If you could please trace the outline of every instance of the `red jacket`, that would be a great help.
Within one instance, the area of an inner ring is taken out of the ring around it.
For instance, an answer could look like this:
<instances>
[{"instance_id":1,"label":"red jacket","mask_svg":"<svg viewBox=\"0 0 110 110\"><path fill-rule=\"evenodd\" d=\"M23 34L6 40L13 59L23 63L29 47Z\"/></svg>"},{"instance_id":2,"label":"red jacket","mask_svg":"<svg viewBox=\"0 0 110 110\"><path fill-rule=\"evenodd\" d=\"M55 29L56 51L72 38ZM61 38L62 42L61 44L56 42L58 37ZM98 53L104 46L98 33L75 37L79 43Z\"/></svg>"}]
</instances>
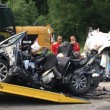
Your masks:
<instances>
[{"instance_id":1,"label":"red jacket","mask_svg":"<svg viewBox=\"0 0 110 110\"><path fill-rule=\"evenodd\" d=\"M54 44L53 42L51 49L54 55L57 55L58 51L59 44L60 46L61 44L62 43L55 42Z\"/></svg>"},{"instance_id":2,"label":"red jacket","mask_svg":"<svg viewBox=\"0 0 110 110\"><path fill-rule=\"evenodd\" d=\"M78 43L74 43L73 46L73 51L78 52L80 51L80 45Z\"/></svg>"}]
</instances>

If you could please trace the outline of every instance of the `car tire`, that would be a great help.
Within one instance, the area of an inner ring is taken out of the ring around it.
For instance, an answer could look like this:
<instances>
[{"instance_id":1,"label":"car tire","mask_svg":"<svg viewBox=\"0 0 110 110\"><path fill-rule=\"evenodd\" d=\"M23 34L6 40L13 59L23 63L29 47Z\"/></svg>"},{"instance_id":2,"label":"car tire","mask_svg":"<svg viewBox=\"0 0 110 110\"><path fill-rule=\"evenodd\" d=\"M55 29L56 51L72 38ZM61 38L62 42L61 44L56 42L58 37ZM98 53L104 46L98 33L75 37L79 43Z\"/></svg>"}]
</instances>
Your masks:
<instances>
[{"instance_id":1,"label":"car tire","mask_svg":"<svg viewBox=\"0 0 110 110\"><path fill-rule=\"evenodd\" d=\"M70 83L69 83L69 87L72 94L75 94L75 95L83 95L89 92L91 88L91 76L90 75L84 75L85 74L79 76L79 75L75 74L72 76ZM82 79L82 81L80 82L80 81L78 82L78 80L81 80ZM79 83L82 85L79 85ZM82 83L81 83L82 82Z\"/></svg>"},{"instance_id":2,"label":"car tire","mask_svg":"<svg viewBox=\"0 0 110 110\"><path fill-rule=\"evenodd\" d=\"M10 82L11 78L12 77L8 75L8 64L6 63L7 62L1 59L0 60L0 82L7 82L5 83Z\"/></svg>"}]
</instances>

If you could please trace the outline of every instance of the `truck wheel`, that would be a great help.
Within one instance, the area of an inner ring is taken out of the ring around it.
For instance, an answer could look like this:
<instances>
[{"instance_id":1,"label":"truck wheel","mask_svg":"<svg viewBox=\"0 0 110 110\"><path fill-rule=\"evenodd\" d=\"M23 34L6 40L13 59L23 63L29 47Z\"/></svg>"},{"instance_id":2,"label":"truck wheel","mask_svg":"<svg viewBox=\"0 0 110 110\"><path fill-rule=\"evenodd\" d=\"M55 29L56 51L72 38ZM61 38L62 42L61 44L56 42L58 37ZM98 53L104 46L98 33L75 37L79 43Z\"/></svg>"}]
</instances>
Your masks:
<instances>
[{"instance_id":1,"label":"truck wheel","mask_svg":"<svg viewBox=\"0 0 110 110\"><path fill-rule=\"evenodd\" d=\"M85 74L78 76L80 75L74 74L72 77L71 81L70 82L69 87L72 93L72 94L83 95L87 93L88 93L91 88L91 76L87 75L83 75Z\"/></svg>"},{"instance_id":2,"label":"truck wheel","mask_svg":"<svg viewBox=\"0 0 110 110\"><path fill-rule=\"evenodd\" d=\"M7 63L3 60L0 59L0 82L10 82L11 78L12 77L8 75L8 67Z\"/></svg>"}]
</instances>

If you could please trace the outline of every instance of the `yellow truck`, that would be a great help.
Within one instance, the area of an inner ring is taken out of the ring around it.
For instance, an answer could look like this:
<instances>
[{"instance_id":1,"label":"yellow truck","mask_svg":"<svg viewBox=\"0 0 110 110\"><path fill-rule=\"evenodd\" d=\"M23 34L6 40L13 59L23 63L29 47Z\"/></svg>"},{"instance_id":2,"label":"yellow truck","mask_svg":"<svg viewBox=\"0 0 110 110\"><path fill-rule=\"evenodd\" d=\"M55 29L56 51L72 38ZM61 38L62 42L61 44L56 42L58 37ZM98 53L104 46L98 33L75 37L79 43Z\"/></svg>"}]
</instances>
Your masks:
<instances>
[{"instance_id":1,"label":"yellow truck","mask_svg":"<svg viewBox=\"0 0 110 110\"><path fill-rule=\"evenodd\" d=\"M34 41L37 37L38 39L39 46L40 45L46 47L50 47L53 41L54 34L53 34L54 32L52 28L51 29L50 25L44 26L15 26L15 22L13 13L11 9L2 4L0 4L0 41L4 40L6 38L11 36L12 35L16 34L20 32L25 31L27 32L27 37L22 40L24 41L22 41L24 45L31 45Z\"/></svg>"}]
</instances>

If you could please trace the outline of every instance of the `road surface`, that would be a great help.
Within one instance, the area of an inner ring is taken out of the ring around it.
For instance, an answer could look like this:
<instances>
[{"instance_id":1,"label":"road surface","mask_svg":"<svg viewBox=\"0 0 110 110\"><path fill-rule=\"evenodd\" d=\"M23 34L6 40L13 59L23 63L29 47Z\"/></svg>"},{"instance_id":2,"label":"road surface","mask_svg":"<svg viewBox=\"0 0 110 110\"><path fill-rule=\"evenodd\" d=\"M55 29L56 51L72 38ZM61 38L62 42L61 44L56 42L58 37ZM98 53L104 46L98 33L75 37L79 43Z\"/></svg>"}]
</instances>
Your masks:
<instances>
[{"instance_id":1,"label":"road surface","mask_svg":"<svg viewBox=\"0 0 110 110\"><path fill-rule=\"evenodd\" d=\"M36 99L28 98L14 95L4 94L0 94L0 110L110 110L110 97L109 93L108 95L102 95L98 97L95 99L87 99L92 103L90 104L60 104L44 101ZM110 90L110 83L102 83L100 89L99 87L99 92L104 87L109 90Z\"/></svg>"}]
</instances>

